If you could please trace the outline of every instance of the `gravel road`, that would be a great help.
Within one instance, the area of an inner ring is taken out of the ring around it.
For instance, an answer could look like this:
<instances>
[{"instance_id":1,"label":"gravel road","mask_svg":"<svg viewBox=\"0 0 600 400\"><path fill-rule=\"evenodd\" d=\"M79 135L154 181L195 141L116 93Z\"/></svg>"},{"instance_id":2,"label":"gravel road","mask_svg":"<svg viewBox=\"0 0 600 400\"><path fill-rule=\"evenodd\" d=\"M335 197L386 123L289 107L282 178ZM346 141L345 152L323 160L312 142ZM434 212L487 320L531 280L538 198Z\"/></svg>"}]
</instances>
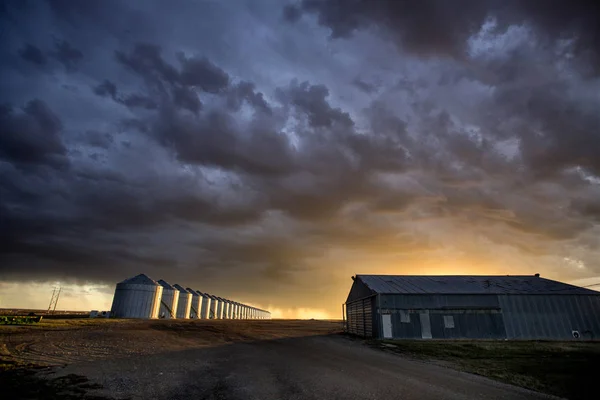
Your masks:
<instances>
[{"instance_id":1,"label":"gravel road","mask_svg":"<svg viewBox=\"0 0 600 400\"><path fill-rule=\"evenodd\" d=\"M105 389L100 394L109 397L139 399L238 399L243 400L334 399L437 399L546 399L550 397L500 383L481 377L426 363L411 360L368 347L357 341L338 335L324 335L228 344L214 347L140 356L114 360L100 360L68 366L60 371L57 376L69 374L85 375L91 382L103 385Z\"/></svg>"}]
</instances>

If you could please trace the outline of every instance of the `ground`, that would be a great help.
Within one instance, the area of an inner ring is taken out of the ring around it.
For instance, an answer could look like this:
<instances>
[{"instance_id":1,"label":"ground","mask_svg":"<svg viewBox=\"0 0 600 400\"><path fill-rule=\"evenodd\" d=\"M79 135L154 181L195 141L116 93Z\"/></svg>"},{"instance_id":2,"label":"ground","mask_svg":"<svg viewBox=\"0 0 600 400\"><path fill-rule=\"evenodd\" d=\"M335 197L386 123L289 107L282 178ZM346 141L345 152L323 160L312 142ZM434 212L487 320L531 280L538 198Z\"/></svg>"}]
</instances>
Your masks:
<instances>
[{"instance_id":1,"label":"ground","mask_svg":"<svg viewBox=\"0 0 600 400\"><path fill-rule=\"evenodd\" d=\"M393 352L399 350L413 354L420 352L414 348L387 347L385 352L360 340L340 334L341 323L329 321L152 321L89 319L43 321L39 326L0 326L0 361L4 370L0 375L0 388L12 399L190 399L329 399L541 399L547 396L427 361L417 360ZM435 355L424 350L420 353L422 357Z\"/></svg>"},{"instance_id":2,"label":"ground","mask_svg":"<svg viewBox=\"0 0 600 400\"><path fill-rule=\"evenodd\" d=\"M600 342L566 341L439 341L401 340L403 341L370 341L371 346L423 360L434 360L438 363L468 372L493 378L500 381L572 399L596 399L600 396L596 383L600 361Z\"/></svg>"}]
</instances>

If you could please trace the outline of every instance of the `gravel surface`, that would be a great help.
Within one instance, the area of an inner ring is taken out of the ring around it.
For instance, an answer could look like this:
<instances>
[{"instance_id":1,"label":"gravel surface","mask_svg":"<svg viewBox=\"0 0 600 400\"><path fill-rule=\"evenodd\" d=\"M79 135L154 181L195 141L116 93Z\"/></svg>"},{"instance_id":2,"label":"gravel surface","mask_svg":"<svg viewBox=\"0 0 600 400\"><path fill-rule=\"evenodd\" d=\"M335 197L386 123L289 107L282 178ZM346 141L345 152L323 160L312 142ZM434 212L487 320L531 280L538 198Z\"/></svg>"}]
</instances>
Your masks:
<instances>
[{"instance_id":1,"label":"gravel surface","mask_svg":"<svg viewBox=\"0 0 600 400\"><path fill-rule=\"evenodd\" d=\"M89 340L88 346L82 348L78 356L91 355L89 360L68 361L66 366L54 367L44 373L43 379L56 380L65 377L84 377L88 390L80 398L158 399L238 399L243 400L336 399L542 399L550 397L476 376L435 365L408 359L366 346L362 342L337 334L339 324L315 321L200 321L180 323L158 321L133 324L124 324L104 330L87 327L73 332L63 331L64 342L70 335L76 338L68 351ZM21 334L31 339L31 332L13 333L8 349L13 349ZM102 340L103 351L90 344ZM58 337L53 337L58 343L56 348L65 346ZM20 357L28 358L25 347ZM110 344L106 336L117 344ZM113 350L121 347L119 351L113 354ZM60 356L53 354L53 360Z\"/></svg>"}]
</instances>

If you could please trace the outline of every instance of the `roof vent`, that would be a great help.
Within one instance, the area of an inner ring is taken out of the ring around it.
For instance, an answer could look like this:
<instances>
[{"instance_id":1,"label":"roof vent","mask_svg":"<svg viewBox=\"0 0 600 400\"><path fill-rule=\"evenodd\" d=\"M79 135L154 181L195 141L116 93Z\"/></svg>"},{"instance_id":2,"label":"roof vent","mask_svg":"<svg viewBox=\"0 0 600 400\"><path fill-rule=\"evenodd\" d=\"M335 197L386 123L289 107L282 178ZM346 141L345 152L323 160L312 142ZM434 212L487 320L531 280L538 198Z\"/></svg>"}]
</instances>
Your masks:
<instances>
[{"instance_id":1,"label":"roof vent","mask_svg":"<svg viewBox=\"0 0 600 400\"><path fill-rule=\"evenodd\" d=\"M537 273L536 272L535 277L540 277L540 275L541 274Z\"/></svg>"}]
</instances>

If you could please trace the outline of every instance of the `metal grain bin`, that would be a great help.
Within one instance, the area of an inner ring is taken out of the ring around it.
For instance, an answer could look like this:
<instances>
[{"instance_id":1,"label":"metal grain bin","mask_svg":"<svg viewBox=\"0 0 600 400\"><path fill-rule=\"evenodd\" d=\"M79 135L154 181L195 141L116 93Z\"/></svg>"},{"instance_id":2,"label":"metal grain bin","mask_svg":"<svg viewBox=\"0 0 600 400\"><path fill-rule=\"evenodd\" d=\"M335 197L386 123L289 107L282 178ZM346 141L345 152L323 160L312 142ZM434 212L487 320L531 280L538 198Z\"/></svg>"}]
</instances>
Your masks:
<instances>
[{"instance_id":1,"label":"metal grain bin","mask_svg":"<svg viewBox=\"0 0 600 400\"><path fill-rule=\"evenodd\" d=\"M217 297L213 295L207 294L209 296L210 300L209 309L209 313L208 318L211 319L216 319L217 309Z\"/></svg>"},{"instance_id":2,"label":"metal grain bin","mask_svg":"<svg viewBox=\"0 0 600 400\"><path fill-rule=\"evenodd\" d=\"M208 294L200 292L198 292L201 297L201 303L200 318L203 319L209 319L209 315L210 305L211 299Z\"/></svg>"},{"instance_id":3,"label":"metal grain bin","mask_svg":"<svg viewBox=\"0 0 600 400\"><path fill-rule=\"evenodd\" d=\"M176 315L177 318L185 319L189 319L191 310L192 300L192 294L188 292L185 288L177 284L172 286L179 291L179 297Z\"/></svg>"},{"instance_id":4,"label":"metal grain bin","mask_svg":"<svg viewBox=\"0 0 600 400\"><path fill-rule=\"evenodd\" d=\"M235 302L233 302L233 308L232 319L239 319L239 303Z\"/></svg>"},{"instance_id":5,"label":"metal grain bin","mask_svg":"<svg viewBox=\"0 0 600 400\"><path fill-rule=\"evenodd\" d=\"M218 297L217 298L217 308L216 319L223 319L224 301L222 298Z\"/></svg>"},{"instance_id":6,"label":"metal grain bin","mask_svg":"<svg viewBox=\"0 0 600 400\"><path fill-rule=\"evenodd\" d=\"M120 318L158 318L159 311L163 287L143 273L132 278L127 279L117 284L111 310L111 315Z\"/></svg>"},{"instance_id":7,"label":"metal grain bin","mask_svg":"<svg viewBox=\"0 0 600 400\"><path fill-rule=\"evenodd\" d=\"M195 319L199 318L200 316L201 304L201 296L194 290L190 288L186 288L186 289L192 296L192 301L190 314L190 318Z\"/></svg>"},{"instance_id":8,"label":"metal grain bin","mask_svg":"<svg viewBox=\"0 0 600 400\"><path fill-rule=\"evenodd\" d=\"M163 287L163 291L160 305L159 314L159 318L163 318L168 319L176 318L177 308L179 300L179 290L163 280L159 280L158 283Z\"/></svg>"},{"instance_id":9,"label":"metal grain bin","mask_svg":"<svg viewBox=\"0 0 600 400\"><path fill-rule=\"evenodd\" d=\"M223 319L230 319L230 307L231 305L229 300L227 299L223 299Z\"/></svg>"}]
</instances>

